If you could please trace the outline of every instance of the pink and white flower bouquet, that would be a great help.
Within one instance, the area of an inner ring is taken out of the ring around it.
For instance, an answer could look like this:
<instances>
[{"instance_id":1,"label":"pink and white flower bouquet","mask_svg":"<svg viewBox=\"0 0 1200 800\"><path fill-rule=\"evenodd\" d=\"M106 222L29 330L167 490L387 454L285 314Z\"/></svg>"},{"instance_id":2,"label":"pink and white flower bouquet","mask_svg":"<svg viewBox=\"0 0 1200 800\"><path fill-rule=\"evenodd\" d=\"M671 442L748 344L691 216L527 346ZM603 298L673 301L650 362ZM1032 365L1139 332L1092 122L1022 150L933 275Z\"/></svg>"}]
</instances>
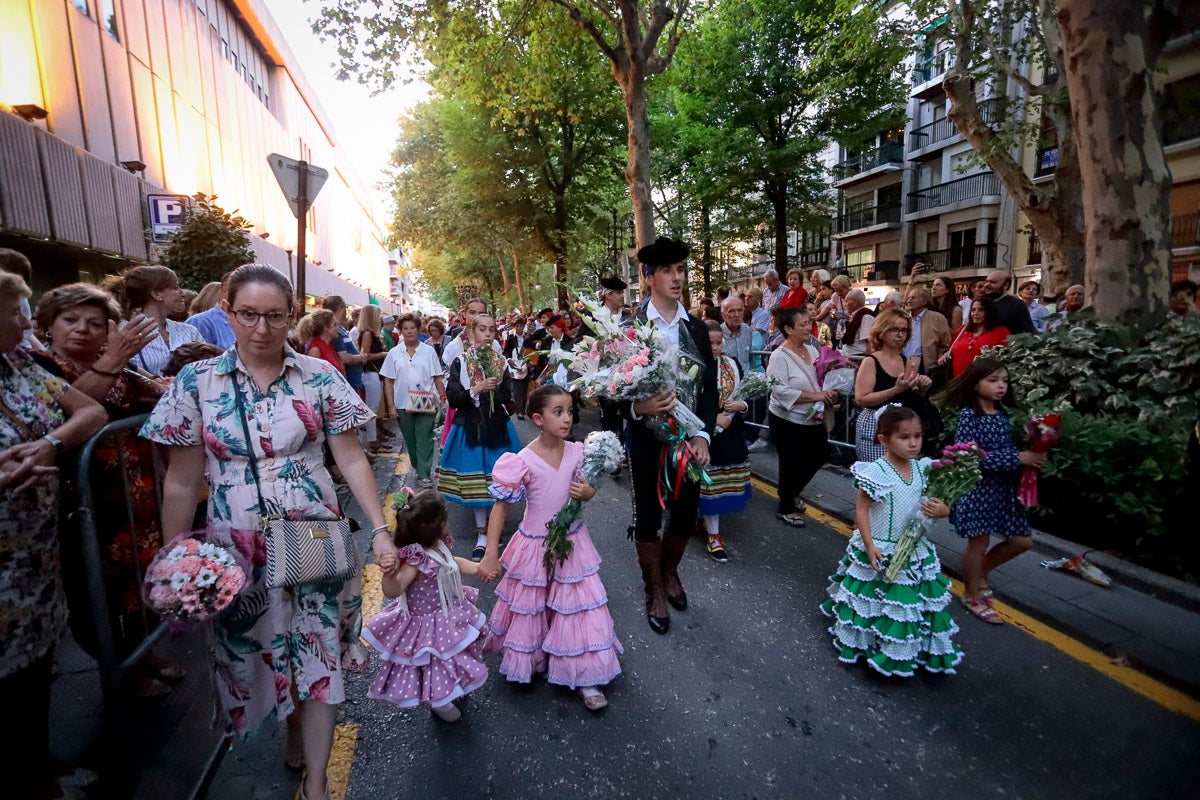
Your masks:
<instances>
[{"instance_id":1,"label":"pink and white flower bouquet","mask_svg":"<svg viewBox=\"0 0 1200 800\"><path fill-rule=\"evenodd\" d=\"M177 625L205 621L227 609L247 583L247 573L229 549L204 541L204 531L180 535L155 555L145 575L144 590L148 607L161 617Z\"/></svg>"}]
</instances>

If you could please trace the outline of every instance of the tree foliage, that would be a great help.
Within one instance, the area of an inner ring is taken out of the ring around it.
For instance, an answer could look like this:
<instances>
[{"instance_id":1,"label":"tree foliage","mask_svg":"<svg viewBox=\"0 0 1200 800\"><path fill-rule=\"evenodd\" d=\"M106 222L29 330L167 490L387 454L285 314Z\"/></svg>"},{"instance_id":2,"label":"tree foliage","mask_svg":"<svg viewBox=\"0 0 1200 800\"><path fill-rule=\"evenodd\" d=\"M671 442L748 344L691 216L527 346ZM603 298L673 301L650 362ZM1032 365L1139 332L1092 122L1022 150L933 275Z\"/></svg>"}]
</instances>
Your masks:
<instances>
[{"instance_id":1,"label":"tree foliage","mask_svg":"<svg viewBox=\"0 0 1200 800\"><path fill-rule=\"evenodd\" d=\"M776 266L786 267L788 233L805 215L827 220L829 207L824 169L819 157L830 141L848 141L878 132L881 121L903 99L896 66L906 54L906 42L876 8L840 0L721 0L696 23L695 34L681 46L672 78L682 150L697 172L690 187L700 203L710 207L716 198L758 189L772 223Z\"/></svg>"},{"instance_id":2,"label":"tree foliage","mask_svg":"<svg viewBox=\"0 0 1200 800\"><path fill-rule=\"evenodd\" d=\"M195 205L189 212L182 226L172 234L160 258L161 263L175 271L182 287L198 290L208 283L222 280L226 274L240 266L255 261L255 255L250 245L249 232L254 226L235 211L227 212L217 202L217 195L194 194Z\"/></svg>"}]
</instances>

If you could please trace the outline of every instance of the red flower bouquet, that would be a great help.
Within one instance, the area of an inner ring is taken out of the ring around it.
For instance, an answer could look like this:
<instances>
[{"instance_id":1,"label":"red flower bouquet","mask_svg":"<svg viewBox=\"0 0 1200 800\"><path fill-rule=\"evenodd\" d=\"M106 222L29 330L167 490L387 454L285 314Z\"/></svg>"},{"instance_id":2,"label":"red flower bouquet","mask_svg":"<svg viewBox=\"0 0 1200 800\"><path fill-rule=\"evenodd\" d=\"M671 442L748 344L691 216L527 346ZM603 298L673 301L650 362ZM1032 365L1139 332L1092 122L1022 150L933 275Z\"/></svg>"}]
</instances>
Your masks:
<instances>
[{"instance_id":1,"label":"red flower bouquet","mask_svg":"<svg viewBox=\"0 0 1200 800\"><path fill-rule=\"evenodd\" d=\"M1035 412L1023 425L1030 442L1030 449L1036 453L1047 453L1062 440L1058 429L1061 424L1061 417L1053 413L1039 414ZM1028 509L1038 506L1038 467L1026 465L1022 468L1017 494L1018 501Z\"/></svg>"}]
</instances>

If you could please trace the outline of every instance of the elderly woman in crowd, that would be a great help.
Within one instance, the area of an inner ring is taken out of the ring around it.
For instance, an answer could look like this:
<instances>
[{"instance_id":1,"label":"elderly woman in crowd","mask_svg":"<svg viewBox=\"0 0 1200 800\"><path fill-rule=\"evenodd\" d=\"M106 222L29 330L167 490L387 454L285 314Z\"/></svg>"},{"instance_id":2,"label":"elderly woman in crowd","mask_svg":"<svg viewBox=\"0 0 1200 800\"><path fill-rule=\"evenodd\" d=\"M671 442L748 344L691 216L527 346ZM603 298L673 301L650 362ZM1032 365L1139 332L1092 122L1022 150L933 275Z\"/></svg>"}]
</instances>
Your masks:
<instances>
[{"instance_id":1,"label":"elderly woman in crowd","mask_svg":"<svg viewBox=\"0 0 1200 800\"><path fill-rule=\"evenodd\" d=\"M126 271L116 278L106 281L104 286L119 300L124 317L134 323L142 316L155 321L157 333L132 360L134 366L150 375L159 375L171 352L185 342L203 341L203 336L194 326L174 320L171 315L182 313L186 308L184 295L175 272L165 266L139 266Z\"/></svg>"},{"instance_id":2,"label":"elderly woman in crowd","mask_svg":"<svg viewBox=\"0 0 1200 800\"><path fill-rule=\"evenodd\" d=\"M119 308L110 294L91 284L73 283L48 291L39 302L34 316L39 337L49 346L46 353L34 356L46 370L103 405L111 418L118 419L151 409L165 388L165 384L143 378L125 366L159 333L155 320L140 316L121 329ZM125 657L150 632L142 626L139 578L163 543L159 525L150 445L131 436L103 442L95 451L96 470L92 478L98 508L113 510L96 516L112 628L119 657ZM87 652L96 655L96 641L76 548L71 547L64 556L64 566L73 586L68 586L72 602L72 631ZM161 697L170 692L167 683L183 679L183 671L150 653L130 679L130 687L138 697Z\"/></svg>"},{"instance_id":3,"label":"elderly woman in crowd","mask_svg":"<svg viewBox=\"0 0 1200 800\"><path fill-rule=\"evenodd\" d=\"M335 519L342 511L323 459L325 442L372 527L376 560L387 575L398 566L370 465L357 441L356 430L373 417L343 376L324 361L297 354L285 344L295 296L286 277L266 265L246 265L229 276L224 304L232 319L238 342L221 356L184 367L141 431L143 436L170 448L169 466L163 483L163 534L169 539L189 530L204 478L209 482L208 525L210 539L221 546L236 548L254 563L253 582L213 627L214 685L228 723L239 736L248 736L268 719L292 716L299 700L300 731L289 726L288 761L295 759L298 731L307 768L301 795L309 800L328 798L326 776L338 706L345 698L345 671L360 664L361 590L358 576L279 588L266 586L263 569L266 547L260 513L298 519Z\"/></svg>"},{"instance_id":4,"label":"elderly woman in crowd","mask_svg":"<svg viewBox=\"0 0 1200 800\"><path fill-rule=\"evenodd\" d=\"M53 465L60 452L80 446L107 422L102 405L40 367L20 345L31 324L21 311L22 301L32 294L22 279L10 273L0 273L0 406L0 695L7 721L0 729L0 762L12 797L51 797L52 784L49 750L49 719L52 649L66 628L67 610L60 569L58 479Z\"/></svg>"},{"instance_id":5,"label":"elderly woman in crowd","mask_svg":"<svg viewBox=\"0 0 1200 800\"><path fill-rule=\"evenodd\" d=\"M939 364L951 363L954 377L958 377L974 360L980 356L984 348L1004 345L1010 334L1009 330L999 322L999 313L994 300L984 297L972 301L969 318L966 324L957 333L949 351L939 359Z\"/></svg>"},{"instance_id":6,"label":"elderly woman in crowd","mask_svg":"<svg viewBox=\"0 0 1200 800\"><path fill-rule=\"evenodd\" d=\"M891 291L880 301L875 310L876 314L889 310L904 310L904 294L899 291Z\"/></svg>"},{"instance_id":7,"label":"elderly woman in crowd","mask_svg":"<svg viewBox=\"0 0 1200 800\"><path fill-rule=\"evenodd\" d=\"M387 415L396 417L421 488L430 488L433 462L434 430L437 413L446 400L445 380L443 367L434 347L418 340L418 322L411 313L400 316L401 343L388 353L381 369L383 384L383 400Z\"/></svg>"},{"instance_id":8,"label":"elderly woman in crowd","mask_svg":"<svg viewBox=\"0 0 1200 800\"><path fill-rule=\"evenodd\" d=\"M793 527L805 526L804 503L797 500L800 494L825 461L827 453L827 432L823 421L817 417L814 404L820 402L831 404L837 400L837 392L821 390L814 363L819 351L810 344L811 324L806 308L779 308L773 311L776 325L783 335L783 344L771 354L766 374L779 381L771 390L769 405L769 430L779 456L778 504L777 519Z\"/></svg>"},{"instance_id":9,"label":"elderly woman in crowd","mask_svg":"<svg viewBox=\"0 0 1200 800\"><path fill-rule=\"evenodd\" d=\"M931 420L938 415L925 395L932 386L932 378L919 374L920 365L918 358L906 359L902 352L912 333L912 319L905 311L887 310L876 316L869 336L871 352L860 364L855 381L855 400L861 411L856 422L856 456L858 461L874 461L885 456L885 448L876 442L876 411L885 405L898 404L915 410L923 421Z\"/></svg>"}]
</instances>

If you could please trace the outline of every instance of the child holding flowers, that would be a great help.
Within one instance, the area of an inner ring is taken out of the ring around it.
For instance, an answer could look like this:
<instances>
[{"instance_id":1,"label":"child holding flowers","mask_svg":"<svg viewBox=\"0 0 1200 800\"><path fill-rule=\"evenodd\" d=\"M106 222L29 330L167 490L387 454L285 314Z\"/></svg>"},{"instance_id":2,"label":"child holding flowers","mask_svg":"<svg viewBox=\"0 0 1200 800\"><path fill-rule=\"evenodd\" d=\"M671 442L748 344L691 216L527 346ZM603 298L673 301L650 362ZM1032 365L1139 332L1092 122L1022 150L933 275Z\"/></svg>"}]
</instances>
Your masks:
<instances>
[{"instance_id":1,"label":"child holding flowers","mask_svg":"<svg viewBox=\"0 0 1200 800\"><path fill-rule=\"evenodd\" d=\"M744 399L734 399L741 382L740 367L734 359L723 355L723 338L720 324L710 320L707 324L712 351L718 366L718 388L720 408L717 418L717 429L710 446L711 464L706 470L713 481L709 484L702 484L700 489L699 514L705 529L707 552L713 560L724 564L729 560L719 528L721 515L742 511L751 494L750 472L743 420L750 407Z\"/></svg>"},{"instance_id":2,"label":"child holding flowers","mask_svg":"<svg viewBox=\"0 0 1200 800\"><path fill-rule=\"evenodd\" d=\"M506 408L511 399L511 384L500 367L490 372L479 369L478 365L487 361L493 353L496 325L494 318L485 313L480 313L467 325L473 346L447 364L449 375L447 398L455 413L440 461L437 488L449 500L474 510L477 541L471 558L477 561L483 557L486 540L487 513L494 503L488 492L493 466L503 454L520 450L520 442ZM472 351L482 347L484 355L472 357ZM501 365L504 360L496 354Z\"/></svg>"},{"instance_id":3,"label":"child holding flowers","mask_svg":"<svg viewBox=\"0 0 1200 800\"><path fill-rule=\"evenodd\" d=\"M882 458L872 462L857 462L851 467L857 489L856 530L834 575L821 611L834 620L829 630L840 661L853 664L863 657L869 667L885 675L911 677L919 666L929 671L953 674L963 654L950 638L959 630L946 609L951 597L949 582L941 573L940 561L930 540L920 536L905 566L890 580L882 573L888 560L893 557L909 520L920 512L934 519L948 516L951 510L941 499L925 498L930 459L917 459L924 439L920 418L910 409L892 404L877 412L877 442L887 450Z\"/></svg>"},{"instance_id":4,"label":"child holding flowers","mask_svg":"<svg viewBox=\"0 0 1200 800\"><path fill-rule=\"evenodd\" d=\"M958 535L968 539L962 569L964 581L963 604L974 616L990 624L1003 624L1000 616L992 607L992 593L988 580L990 571L1032 548L1032 532L1017 498L1018 482L1022 465L1041 468L1046 454L1018 450L1013 441L1010 419L1006 408L1015 405L1006 367L994 358L978 358L948 386L941 397L947 406L960 408L955 441L977 443L987 455L980 464L983 477L978 486L954 505L951 520ZM1005 540L989 549L991 534L1003 536Z\"/></svg>"},{"instance_id":5,"label":"child holding flowers","mask_svg":"<svg viewBox=\"0 0 1200 800\"><path fill-rule=\"evenodd\" d=\"M568 546L547 557L548 528L564 510L567 500L587 501L596 491L580 474L585 461L585 444L565 441L572 424L571 395L554 384L539 387L529 396L528 415L542 433L520 452L504 454L495 464L490 494L506 504L526 500L525 515L501 558L497 556L500 535L508 509L498 502L490 515L486 554L478 569L485 580L493 580L502 564L506 572L496 590L497 599L491 615L485 652L503 652L500 670L511 682L530 683L533 673L546 672L548 682L577 690L587 710L596 711L608 705L602 688L621 672L617 656L622 652L607 605L607 594L598 574L601 560L582 521L575 520L567 532ZM612 438L612 463L601 456L598 474L604 474L620 457L620 448L612 434L600 434Z\"/></svg>"}]
</instances>

